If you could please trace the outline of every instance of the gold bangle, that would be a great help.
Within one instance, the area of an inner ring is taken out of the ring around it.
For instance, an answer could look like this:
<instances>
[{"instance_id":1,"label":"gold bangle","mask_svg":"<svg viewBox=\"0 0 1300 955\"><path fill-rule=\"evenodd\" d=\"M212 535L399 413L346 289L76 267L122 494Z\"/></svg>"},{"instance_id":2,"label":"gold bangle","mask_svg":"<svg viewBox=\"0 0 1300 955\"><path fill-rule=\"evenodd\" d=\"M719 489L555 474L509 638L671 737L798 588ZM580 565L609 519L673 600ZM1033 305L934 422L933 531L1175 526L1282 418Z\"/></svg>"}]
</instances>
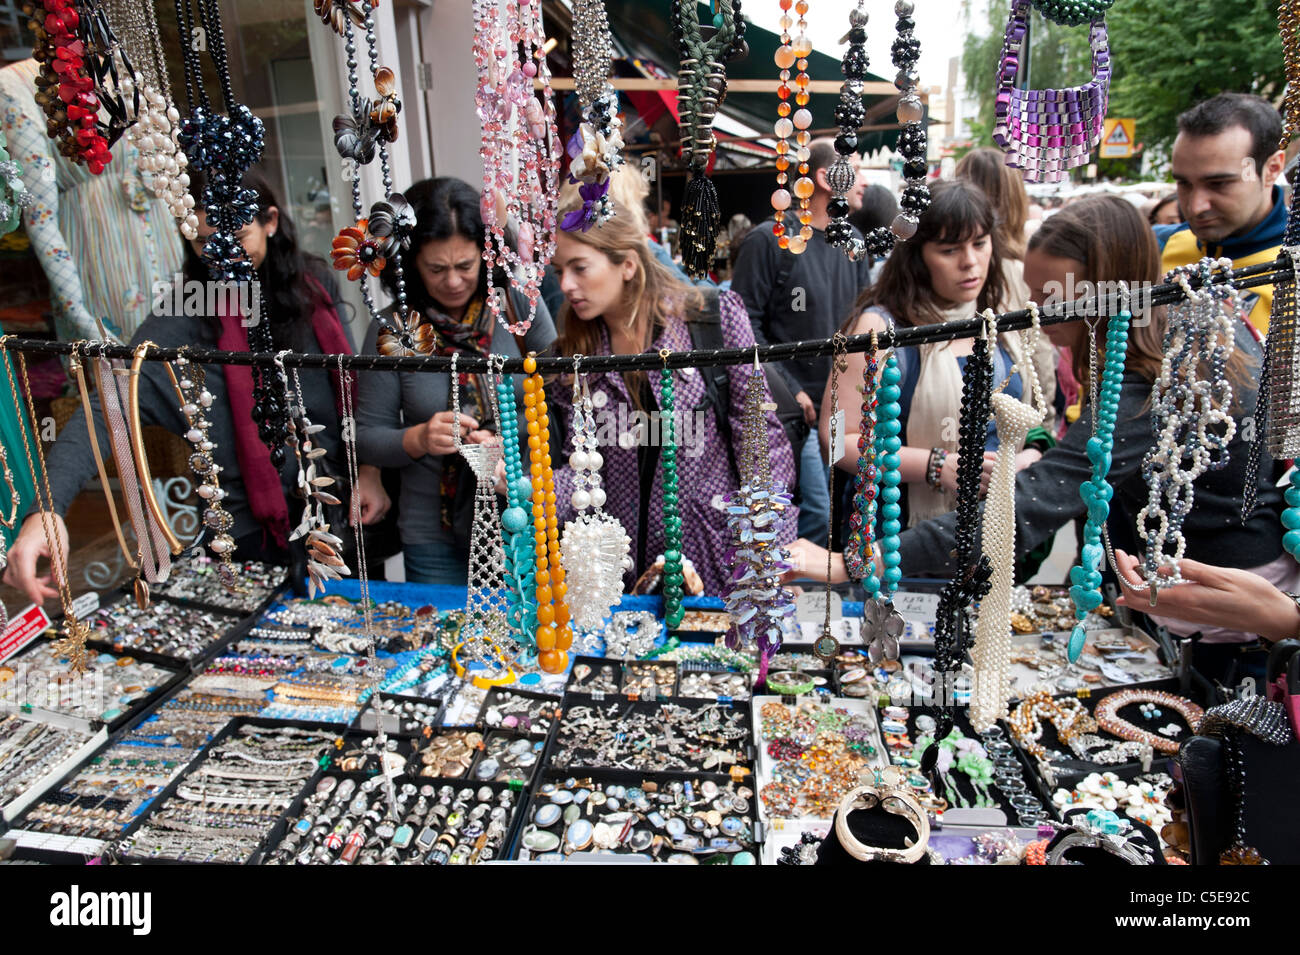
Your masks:
<instances>
[{"instance_id":1,"label":"gold bangle","mask_svg":"<svg viewBox=\"0 0 1300 955\"><path fill-rule=\"evenodd\" d=\"M139 410L139 382L140 372L148 349L154 343L146 341L137 346L130 372L128 411L133 455L135 459L140 490L149 511L157 523L172 554L179 556L185 547L172 531L158 503L152 484L144 442Z\"/></svg>"},{"instance_id":2,"label":"gold bangle","mask_svg":"<svg viewBox=\"0 0 1300 955\"><path fill-rule=\"evenodd\" d=\"M96 420L93 414L85 372L84 364L93 361L84 351L84 343L82 343L81 355L75 345L70 360L70 366L75 373L90 443L116 537L128 567L132 570L138 570L138 565L127 544L107 474L106 467L97 435Z\"/></svg>"},{"instance_id":3,"label":"gold bangle","mask_svg":"<svg viewBox=\"0 0 1300 955\"><path fill-rule=\"evenodd\" d=\"M471 682L478 688L485 689L513 682L517 679L513 669L507 666L505 673L502 677L491 678L480 676L471 676ZM463 643L457 643L451 651L451 660L456 677L463 679L467 674L467 668L458 660L458 655Z\"/></svg>"}]
</instances>

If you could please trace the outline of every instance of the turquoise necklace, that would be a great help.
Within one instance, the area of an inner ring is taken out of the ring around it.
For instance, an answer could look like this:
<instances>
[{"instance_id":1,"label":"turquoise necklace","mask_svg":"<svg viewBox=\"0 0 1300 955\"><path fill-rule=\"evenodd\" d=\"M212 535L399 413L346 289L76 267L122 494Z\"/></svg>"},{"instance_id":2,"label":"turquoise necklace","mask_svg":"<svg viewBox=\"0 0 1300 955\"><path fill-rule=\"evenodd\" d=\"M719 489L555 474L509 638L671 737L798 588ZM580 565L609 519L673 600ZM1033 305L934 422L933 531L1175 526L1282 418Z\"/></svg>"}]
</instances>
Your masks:
<instances>
[{"instance_id":1,"label":"turquoise necklace","mask_svg":"<svg viewBox=\"0 0 1300 955\"><path fill-rule=\"evenodd\" d=\"M664 610L667 627L671 631L680 626L684 616L684 609L681 604L683 579L682 564L682 523L678 506L678 480L674 426L674 389L671 370L666 364L670 352L664 348L659 354L665 365L661 371L660 418L662 447L661 456L663 471L663 513L666 544L664 556Z\"/></svg>"},{"instance_id":2,"label":"turquoise necklace","mask_svg":"<svg viewBox=\"0 0 1300 955\"><path fill-rule=\"evenodd\" d=\"M536 631L535 566L535 552L531 534L527 533L531 525L529 516L533 491L531 479L524 475L520 455L515 394L511 377L502 374L504 356L492 356L492 362L496 367L496 389L499 429L502 437L506 476L508 506L502 515L505 564L504 580L508 596L507 622L524 645L532 645L531 635Z\"/></svg>"},{"instance_id":3,"label":"turquoise necklace","mask_svg":"<svg viewBox=\"0 0 1300 955\"><path fill-rule=\"evenodd\" d=\"M901 448L901 375L895 354L891 351L882 373L876 427L876 450L877 470L881 487L879 509L882 518L880 540L883 568L880 593L887 600L891 599L901 578L900 536L901 528L900 484ZM875 591L869 590L869 596L875 596ZM877 578L873 577L867 583L874 582Z\"/></svg>"},{"instance_id":4,"label":"turquoise necklace","mask_svg":"<svg viewBox=\"0 0 1300 955\"><path fill-rule=\"evenodd\" d=\"M1100 566L1105 552L1102 539L1113 491L1107 477L1111 464L1114 431L1125 364L1131 315L1126 305L1108 323L1105 363L1099 398L1097 392L1095 325L1089 323L1090 400L1093 418L1093 435L1088 441L1087 454L1092 466L1092 478L1080 486L1080 494L1087 508L1080 565L1071 568L1071 592L1077 623L1071 634L1066 655L1072 664L1079 658L1085 643L1084 619L1102 603Z\"/></svg>"},{"instance_id":5,"label":"turquoise necklace","mask_svg":"<svg viewBox=\"0 0 1300 955\"><path fill-rule=\"evenodd\" d=\"M1281 520L1286 531L1283 537L1284 549L1294 558L1300 561L1300 467L1292 470L1287 489L1284 496L1288 506L1283 512Z\"/></svg>"}]
</instances>

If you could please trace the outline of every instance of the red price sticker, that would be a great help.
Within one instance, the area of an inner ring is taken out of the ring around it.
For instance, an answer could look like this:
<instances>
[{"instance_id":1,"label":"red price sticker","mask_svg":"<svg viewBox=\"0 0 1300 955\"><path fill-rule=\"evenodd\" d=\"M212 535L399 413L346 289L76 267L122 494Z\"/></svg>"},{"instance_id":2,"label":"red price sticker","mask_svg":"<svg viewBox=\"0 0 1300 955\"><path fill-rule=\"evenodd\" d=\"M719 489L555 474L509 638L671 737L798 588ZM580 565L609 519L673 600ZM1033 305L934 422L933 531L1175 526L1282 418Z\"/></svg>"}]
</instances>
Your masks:
<instances>
[{"instance_id":1,"label":"red price sticker","mask_svg":"<svg viewBox=\"0 0 1300 955\"><path fill-rule=\"evenodd\" d=\"M6 660L24 647L49 627L51 620L43 609L33 604L27 608L19 615L12 618L0 638L0 661Z\"/></svg>"}]
</instances>

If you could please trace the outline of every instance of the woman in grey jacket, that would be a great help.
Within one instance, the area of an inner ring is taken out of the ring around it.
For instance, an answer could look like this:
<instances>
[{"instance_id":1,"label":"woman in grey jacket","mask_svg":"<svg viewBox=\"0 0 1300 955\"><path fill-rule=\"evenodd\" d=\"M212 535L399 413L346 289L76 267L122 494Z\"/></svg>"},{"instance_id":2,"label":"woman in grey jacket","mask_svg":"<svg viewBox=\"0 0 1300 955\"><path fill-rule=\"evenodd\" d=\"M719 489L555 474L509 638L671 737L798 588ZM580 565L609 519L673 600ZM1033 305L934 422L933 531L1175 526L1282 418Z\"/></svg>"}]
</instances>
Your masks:
<instances>
[{"instance_id":1,"label":"woman in grey jacket","mask_svg":"<svg viewBox=\"0 0 1300 955\"><path fill-rule=\"evenodd\" d=\"M470 487L468 465L455 451L449 375L440 373L375 371L358 374L357 429L358 452L362 465L358 490L364 524L380 521L391 505L380 480L380 468L399 468L401 479L398 522L408 582L466 585L468 552L455 536L457 487ZM404 259L404 277L415 323L413 337L433 339L432 354L477 357L496 354L512 358L546 349L555 339L555 328L545 305L539 301L535 319L525 336L514 336L497 322L486 304L487 276L482 259L486 234L477 190L459 179L444 177L417 182L404 193L417 214L410 252ZM496 428L491 418L490 383L484 375L459 373L461 440L480 443L493 439ZM361 352L372 355L383 346L377 326L370 329ZM507 301L515 316L526 313L528 300L512 290ZM397 281L392 267L383 278L391 292ZM516 382L517 398L522 399L521 380Z\"/></svg>"},{"instance_id":2,"label":"woman in grey jacket","mask_svg":"<svg viewBox=\"0 0 1300 955\"><path fill-rule=\"evenodd\" d=\"M1241 499L1250 447L1242 439L1241 417L1253 409L1260 348L1244 322L1238 322L1234 358L1227 364L1235 395L1232 412L1239 422L1226 468L1206 474L1196 482L1194 508L1185 519L1186 555L1194 560L1253 571L1283 589L1297 589L1297 566L1283 550L1280 514L1285 505L1272 468L1264 467L1258 477L1258 506L1247 522L1241 520ZM1070 205L1048 220L1030 239L1025 275L1036 300L1048 304L1059 302L1069 289L1096 288L1098 283L1128 282L1134 288L1161 280L1159 252L1149 227L1134 206L1118 197L1095 196ZM1141 463L1154 441L1150 419L1150 393L1162 359L1165 316L1162 308L1134 315L1115 426L1112 466L1108 478L1114 489L1108 526L1115 545L1137 554L1135 519L1148 497ZM1016 545L1021 558L1087 511L1078 490L1092 475L1086 449L1092 428L1090 410L1086 409L1058 445L1016 476ZM956 540L956 513L950 513L917 525L900 535L901 568L907 576L949 576L955 571L952 554ZM1086 384L1088 373L1087 323L1075 322L1045 327L1053 343L1072 348L1075 374ZM825 551L796 541L796 558L813 575L825 574ZM1104 317L1096 323L1099 348L1104 345L1107 326ZM1244 635L1216 633L1219 640L1242 640ZM842 575L842 563L837 556L833 576Z\"/></svg>"}]
</instances>

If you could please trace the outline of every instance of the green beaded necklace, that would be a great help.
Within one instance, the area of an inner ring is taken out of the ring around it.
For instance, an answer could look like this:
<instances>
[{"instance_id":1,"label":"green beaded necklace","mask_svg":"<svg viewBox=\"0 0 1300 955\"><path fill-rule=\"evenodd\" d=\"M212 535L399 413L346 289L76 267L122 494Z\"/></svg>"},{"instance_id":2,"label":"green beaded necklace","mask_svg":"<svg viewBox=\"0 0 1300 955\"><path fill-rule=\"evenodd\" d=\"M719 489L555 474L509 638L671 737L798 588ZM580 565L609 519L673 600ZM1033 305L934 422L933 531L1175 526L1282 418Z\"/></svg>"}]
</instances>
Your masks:
<instances>
[{"instance_id":1,"label":"green beaded necklace","mask_svg":"<svg viewBox=\"0 0 1300 955\"><path fill-rule=\"evenodd\" d=\"M666 362L661 372L660 414L662 448L661 457L663 472L663 514L666 544L664 556L664 604L665 620L669 630L675 630L682 622L685 611L681 604L683 579L682 560L682 524L678 504L678 480L674 426L675 403L672 370L665 365L670 352L663 348L659 356Z\"/></svg>"},{"instance_id":2,"label":"green beaded necklace","mask_svg":"<svg viewBox=\"0 0 1300 955\"><path fill-rule=\"evenodd\" d=\"M1031 0L1032 4L1044 18L1055 23L1066 26L1077 26L1102 17L1107 9L1113 4L1114 0Z\"/></svg>"}]
</instances>

